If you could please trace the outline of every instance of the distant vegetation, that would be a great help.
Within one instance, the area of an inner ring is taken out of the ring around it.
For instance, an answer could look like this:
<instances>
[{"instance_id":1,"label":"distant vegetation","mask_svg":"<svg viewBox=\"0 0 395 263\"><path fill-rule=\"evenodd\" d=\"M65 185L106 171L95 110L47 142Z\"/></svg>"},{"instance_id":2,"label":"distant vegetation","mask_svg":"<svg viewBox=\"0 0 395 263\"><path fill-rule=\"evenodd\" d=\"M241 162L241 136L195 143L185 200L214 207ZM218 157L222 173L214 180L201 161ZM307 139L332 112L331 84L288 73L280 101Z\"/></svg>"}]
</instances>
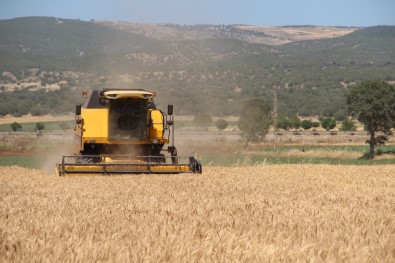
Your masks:
<instances>
[{"instance_id":1,"label":"distant vegetation","mask_svg":"<svg viewBox=\"0 0 395 263\"><path fill-rule=\"evenodd\" d=\"M348 87L369 79L395 81L395 26L384 26L365 28L339 38L296 42L278 46L248 43L242 40L250 35L268 37L264 33L238 29L231 26L217 27L210 25L203 26L160 25L162 32L175 30L179 33L197 36L192 38L166 36L159 39L154 35L155 25L140 26L141 34L116 29L100 23L40 17L32 17L0 21L0 114L22 115L29 112L35 116L49 113L60 114L73 111L75 104L81 102L81 89L100 89L105 87L140 88L158 91L157 103L162 107L169 103L174 104L176 113L195 116L202 109L217 116L240 115L243 102L255 97L265 97L270 103L273 97L272 84L275 80L281 83L279 94L279 114L285 116L295 115L333 117L337 120L345 120L347 116L345 96Z\"/></svg>"},{"instance_id":2,"label":"distant vegetation","mask_svg":"<svg viewBox=\"0 0 395 263\"><path fill-rule=\"evenodd\" d=\"M75 122L76 121L72 120L70 121L59 121L37 122L39 123L32 122L20 123L16 122L9 124L0 124L0 132L11 132L13 131L34 132L38 130L43 127L44 124L44 128L40 130L46 129L44 130L49 132L53 131L57 131L61 130L64 131L72 129L74 126Z\"/></svg>"},{"instance_id":3,"label":"distant vegetation","mask_svg":"<svg viewBox=\"0 0 395 263\"><path fill-rule=\"evenodd\" d=\"M58 115L73 111L76 103L81 103L81 92L77 92L69 89L64 88L57 91L51 91L47 92L43 90L38 91L22 90L17 90L13 92L0 92L0 115L5 115L10 114L17 117L30 113L35 116L38 116L48 114Z\"/></svg>"}]
</instances>

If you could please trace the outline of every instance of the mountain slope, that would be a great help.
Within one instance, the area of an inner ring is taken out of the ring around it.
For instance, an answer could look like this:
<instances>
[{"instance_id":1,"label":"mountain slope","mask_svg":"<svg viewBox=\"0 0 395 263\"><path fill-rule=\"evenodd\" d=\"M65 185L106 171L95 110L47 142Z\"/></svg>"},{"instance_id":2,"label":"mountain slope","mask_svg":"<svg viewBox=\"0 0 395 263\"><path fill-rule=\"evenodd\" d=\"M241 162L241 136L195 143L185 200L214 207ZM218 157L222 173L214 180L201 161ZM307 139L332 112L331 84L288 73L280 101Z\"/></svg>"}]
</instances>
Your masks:
<instances>
[{"instance_id":1,"label":"mountain slope","mask_svg":"<svg viewBox=\"0 0 395 263\"><path fill-rule=\"evenodd\" d=\"M271 82L280 81L282 88L279 93L281 114L324 115L345 116L344 94L348 85L369 79L395 80L395 27L376 27L361 29L341 37L304 41L298 41L282 45L265 45L251 42L251 37L275 39L273 31L258 30L243 26L226 26L204 25L191 26L169 25L136 25L121 23L125 28L108 23L90 22L43 17L32 17L0 21L0 91L9 93L15 90L34 92L39 89L48 92L65 89L74 92L82 88L123 87L144 88L158 90L161 104L174 103L179 114L193 114L204 109L216 115L237 115L242 102L251 97L262 96L272 98ZM27 111L33 106L28 100L25 107ZM6 106L0 114L8 113ZM61 96L67 96L67 92L60 92Z\"/></svg>"},{"instance_id":2,"label":"mountain slope","mask_svg":"<svg viewBox=\"0 0 395 263\"><path fill-rule=\"evenodd\" d=\"M47 67L56 70L62 70L66 69L84 71L95 66L107 63L121 54L125 54L151 45L158 45L157 41L137 35L129 34L125 34L124 32L108 28L89 22L50 18L35 17L31 18L21 18L9 20L4 20L0 22L0 33L3 37L0 40L0 47L1 56L5 58L2 62L2 67L9 65L13 65L16 67L30 66Z\"/></svg>"}]
</instances>

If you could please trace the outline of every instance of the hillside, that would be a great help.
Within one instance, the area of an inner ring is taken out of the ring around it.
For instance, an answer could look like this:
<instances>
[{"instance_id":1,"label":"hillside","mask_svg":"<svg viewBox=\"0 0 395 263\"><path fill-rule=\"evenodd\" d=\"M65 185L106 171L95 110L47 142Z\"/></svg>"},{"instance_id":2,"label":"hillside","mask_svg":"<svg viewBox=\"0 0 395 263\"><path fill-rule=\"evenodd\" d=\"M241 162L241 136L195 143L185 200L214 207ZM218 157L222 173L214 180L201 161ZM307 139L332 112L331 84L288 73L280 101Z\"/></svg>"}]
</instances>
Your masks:
<instances>
[{"instance_id":1,"label":"hillside","mask_svg":"<svg viewBox=\"0 0 395 263\"><path fill-rule=\"evenodd\" d=\"M117 29L152 38L163 40L199 40L210 38L228 38L241 40L249 43L253 43L269 45L279 45L297 41L312 40L326 38L332 38L346 35L353 32L359 28L333 27L294 26L278 27L255 26L247 25L185 25L163 24L158 25L140 24L133 24L120 21L116 22L106 21L97 21L96 23Z\"/></svg>"},{"instance_id":2,"label":"hillside","mask_svg":"<svg viewBox=\"0 0 395 263\"><path fill-rule=\"evenodd\" d=\"M238 115L242 101L254 96L272 97L271 82L279 81L283 84L279 94L281 114L324 115L341 117L345 115L344 94L348 86L366 79L383 79L389 81L395 81L395 27L383 26L360 29L349 28L297 27L270 28L241 25L148 25L119 22L91 22L45 17L29 17L0 21L0 115L10 114L21 115L29 112L33 114L58 113L72 111L81 89L111 87L144 88L157 91L159 106L169 103L175 104L177 114L192 114L203 109L214 115Z\"/></svg>"}]
</instances>

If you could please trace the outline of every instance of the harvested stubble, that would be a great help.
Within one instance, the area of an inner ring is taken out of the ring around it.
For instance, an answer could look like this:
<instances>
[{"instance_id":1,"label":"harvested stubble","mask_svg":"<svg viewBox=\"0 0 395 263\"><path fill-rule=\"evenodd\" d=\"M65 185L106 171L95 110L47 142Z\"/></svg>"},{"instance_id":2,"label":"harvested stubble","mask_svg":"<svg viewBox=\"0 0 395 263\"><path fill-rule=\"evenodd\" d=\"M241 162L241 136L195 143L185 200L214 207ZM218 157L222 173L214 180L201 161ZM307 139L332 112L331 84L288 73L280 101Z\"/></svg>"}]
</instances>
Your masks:
<instances>
[{"instance_id":1,"label":"harvested stubble","mask_svg":"<svg viewBox=\"0 0 395 263\"><path fill-rule=\"evenodd\" d=\"M262 165L253 167L226 168L212 167L206 168L203 175L127 175L108 177L69 177L61 178L38 171L16 167L0 168L0 261L95 262L104 261L127 262L153 261L186 262L206 261L315 262L351 261L356 262L395 262L395 166L364 166L296 165Z\"/></svg>"}]
</instances>

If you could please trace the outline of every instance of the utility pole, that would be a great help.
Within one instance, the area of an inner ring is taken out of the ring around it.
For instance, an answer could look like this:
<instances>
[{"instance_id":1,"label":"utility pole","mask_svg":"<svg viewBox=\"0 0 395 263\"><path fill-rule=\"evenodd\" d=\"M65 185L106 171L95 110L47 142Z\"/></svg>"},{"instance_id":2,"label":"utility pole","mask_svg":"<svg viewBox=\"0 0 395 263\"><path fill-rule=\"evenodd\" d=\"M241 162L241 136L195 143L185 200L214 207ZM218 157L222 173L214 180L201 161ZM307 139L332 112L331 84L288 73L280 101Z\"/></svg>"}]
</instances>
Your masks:
<instances>
[{"instance_id":1,"label":"utility pole","mask_svg":"<svg viewBox=\"0 0 395 263\"><path fill-rule=\"evenodd\" d=\"M272 86L274 90L273 107L273 118L274 130L276 134L278 127L277 121L278 115L278 91L280 87L280 83L277 81L272 83Z\"/></svg>"}]
</instances>

